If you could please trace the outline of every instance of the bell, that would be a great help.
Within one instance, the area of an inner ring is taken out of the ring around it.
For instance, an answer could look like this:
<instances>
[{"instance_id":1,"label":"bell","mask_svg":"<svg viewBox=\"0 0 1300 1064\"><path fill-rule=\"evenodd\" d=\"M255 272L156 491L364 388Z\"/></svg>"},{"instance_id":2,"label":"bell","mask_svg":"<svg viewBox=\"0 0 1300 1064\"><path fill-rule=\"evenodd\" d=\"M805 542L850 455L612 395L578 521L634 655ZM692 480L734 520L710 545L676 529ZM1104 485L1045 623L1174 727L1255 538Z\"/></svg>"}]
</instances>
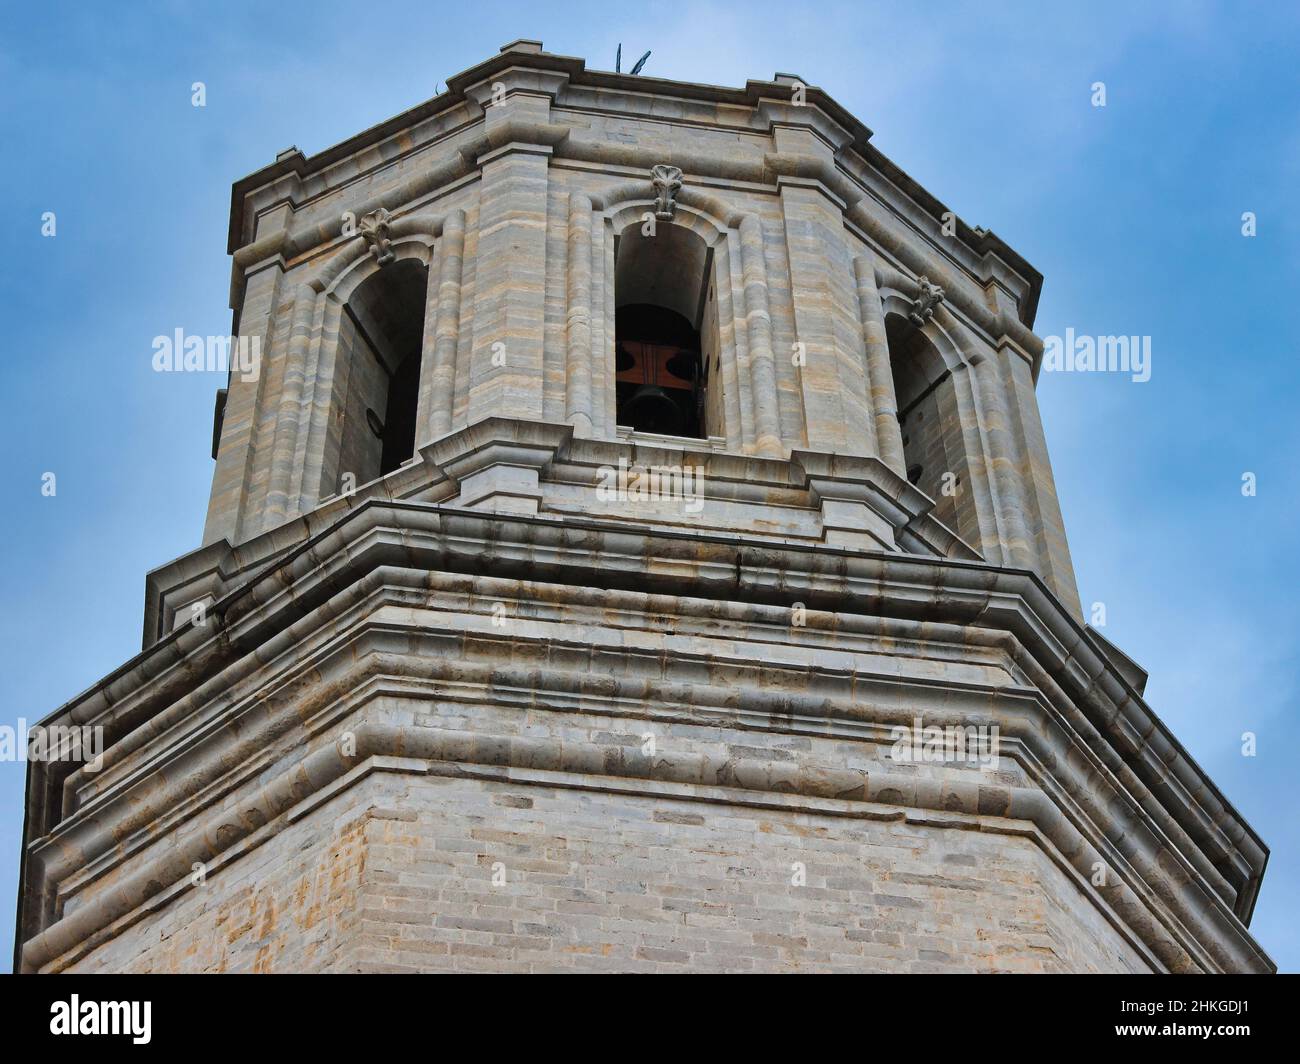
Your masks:
<instances>
[{"instance_id":1,"label":"bell","mask_svg":"<svg viewBox=\"0 0 1300 1064\"><path fill-rule=\"evenodd\" d=\"M639 387L626 402L626 422L639 431L668 435L680 435L685 426L685 417L680 407L662 387L646 384Z\"/></svg>"},{"instance_id":2,"label":"bell","mask_svg":"<svg viewBox=\"0 0 1300 1064\"><path fill-rule=\"evenodd\" d=\"M681 351L666 360L665 368L672 375L686 381L694 382L699 372L699 357L695 352Z\"/></svg>"}]
</instances>

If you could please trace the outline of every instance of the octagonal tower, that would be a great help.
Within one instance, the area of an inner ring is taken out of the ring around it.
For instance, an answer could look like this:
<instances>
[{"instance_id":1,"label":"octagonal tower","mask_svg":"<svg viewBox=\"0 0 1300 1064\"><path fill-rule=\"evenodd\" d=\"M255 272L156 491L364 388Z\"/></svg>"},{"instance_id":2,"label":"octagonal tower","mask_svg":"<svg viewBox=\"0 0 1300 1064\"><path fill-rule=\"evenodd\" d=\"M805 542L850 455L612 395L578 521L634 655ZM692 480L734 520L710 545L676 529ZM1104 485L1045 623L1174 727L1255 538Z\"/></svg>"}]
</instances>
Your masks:
<instances>
[{"instance_id":1,"label":"octagonal tower","mask_svg":"<svg viewBox=\"0 0 1300 1064\"><path fill-rule=\"evenodd\" d=\"M1143 702L1144 672L1083 622L1034 392L1043 346L1031 330L1042 277L991 232L965 225L870 144L870 131L821 91L788 74L732 89L602 72L523 40L448 82L446 93L309 159L292 149L234 186L230 231L236 328L260 357L235 371L218 400L214 480L203 547L149 574L143 652L47 721L103 727L102 765L33 764L29 779L18 959L25 971L507 969L511 970L1268 971L1273 965L1246 931L1268 850Z\"/></svg>"}]
</instances>

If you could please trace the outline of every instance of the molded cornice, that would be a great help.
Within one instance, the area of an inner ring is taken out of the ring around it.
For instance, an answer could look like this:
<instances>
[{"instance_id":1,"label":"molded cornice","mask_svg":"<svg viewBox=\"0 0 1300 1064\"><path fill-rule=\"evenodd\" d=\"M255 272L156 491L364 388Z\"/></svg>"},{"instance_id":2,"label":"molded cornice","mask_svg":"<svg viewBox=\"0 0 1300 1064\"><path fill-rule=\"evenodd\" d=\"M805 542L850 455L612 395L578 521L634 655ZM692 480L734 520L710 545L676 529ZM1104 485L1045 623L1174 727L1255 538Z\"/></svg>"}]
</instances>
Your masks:
<instances>
[{"instance_id":1,"label":"molded cornice","mask_svg":"<svg viewBox=\"0 0 1300 1064\"><path fill-rule=\"evenodd\" d=\"M839 783L810 784L809 796L951 811L1030 820L1081 877L1099 859L1125 870L1112 903L1156 957L1173 970L1270 968L1245 930L1267 857L1267 849L1149 709L1094 636L1076 623L1035 575L974 562L748 540L743 537L640 529L608 522L457 510L431 504L371 499L342 515L212 604L207 627L183 626L44 722L103 726L106 765L102 779L66 764L32 764L29 779L21 941L61 928L30 946L29 965L37 967L145 902L170 880L138 871L98 901L58 918L50 891L81 862L98 861L137 832L119 818L151 817L139 794L123 790L117 767L136 750L209 713L222 692L244 689L269 662L300 660L306 647L385 587L407 583L422 591L445 579L522 583L524 598L544 604L576 597L606 610L622 596L686 618L726 614L739 631L763 624L774 632L795 602L824 615L825 631L871 630L934 645L1001 645L1021 682L990 691L989 712L999 713L1007 697L1023 708L1002 719L1008 733L1035 748L1044 788L998 798L981 785L966 797L904 789L880 775L849 797ZM646 705L674 704L707 712L707 692L722 691L778 721L794 716L850 718L878 705L828 669L802 665L799 676L819 679L815 689L766 694L757 680L635 689ZM184 828L176 859L201 851L212 857L350 769L326 750L319 771L303 766L239 807L206 814ZM587 672L560 661L543 676L533 664L509 681L510 652L484 668L503 689L581 690L587 707L628 705L634 689L617 696L606 669L594 688ZM391 737L376 722L372 755L411 754L417 740L453 744L430 758L500 764L455 746L456 736ZM330 698L349 698L358 682L317 670L300 682ZM160 816L178 800L146 773L140 784L157 789ZM568 753L528 755L563 772ZM387 658L399 678L418 673L419 655L406 666ZM725 667L772 669L772 663L739 660ZM272 710L259 679L259 713ZM703 773L701 782L723 786L730 779ZM1040 723L1022 727L1024 705ZM249 822L239 810L263 809ZM754 768L758 790L767 769ZM285 722L306 720L299 708Z\"/></svg>"},{"instance_id":2,"label":"molded cornice","mask_svg":"<svg viewBox=\"0 0 1300 1064\"><path fill-rule=\"evenodd\" d=\"M789 104L795 85L787 75L768 81L749 80L742 89L590 70L583 59L545 53L535 41L507 44L499 54L447 80L447 91L309 158L296 149L281 153L274 162L234 183L227 252L253 262L265 257L262 238L256 255L242 250L254 239L246 213L248 194L271 185L279 185L278 199L293 202L293 189L345 159L383 144L398 133L461 109L464 113L448 126L449 133L483 120L484 87L498 79L509 92L546 95L560 108L570 87L624 96L628 117L661 118L643 101L652 96L749 110L755 133L768 133L795 125L812 130L827 149L817 176L830 192L850 205L865 199L856 172L872 170L918 207L937 231L948 209L869 142L872 131L819 87L802 86L803 103L796 108ZM968 250L971 295L985 305L983 286L1019 278L1016 323L992 331L1018 333L1032 328L1043 276L991 231L968 225L954 215L956 240ZM436 166L445 182L476 168L482 151L506 142L501 131L484 129ZM578 139L565 150L557 146L571 132L566 126L545 124L531 134L517 129L508 140L551 145L557 154L581 159L589 157ZM769 152L761 173L745 177L774 185L778 177L798 176L810 157ZM857 225L874 211L868 210L848 217ZM692 170L688 160L672 160L684 170ZM698 172L713 174L717 168L709 165ZM384 152L377 162L386 162L392 153ZM367 203L358 213L380 205Z\"/></svg>"}]
</instances>

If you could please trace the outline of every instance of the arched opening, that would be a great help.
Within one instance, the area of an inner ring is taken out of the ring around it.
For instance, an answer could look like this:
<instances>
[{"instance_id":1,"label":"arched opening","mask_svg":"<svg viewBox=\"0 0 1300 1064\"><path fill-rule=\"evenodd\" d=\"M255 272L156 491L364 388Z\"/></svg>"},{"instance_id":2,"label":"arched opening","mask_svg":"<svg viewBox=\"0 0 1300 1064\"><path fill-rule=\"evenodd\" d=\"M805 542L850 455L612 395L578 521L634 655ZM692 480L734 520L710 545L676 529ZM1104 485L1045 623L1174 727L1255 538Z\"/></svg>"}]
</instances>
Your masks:
<instances>
[{"instance_id":1,"label":"arched opening","mask_svg":"<svg viewBox=\"0 0 1300 1064\"><path fill-rule=\"evenodd\" d=\"M416 259L405 259L378 270L358 286L344 306L340 322L340 372L347 373L340 442L340 475L351 472L358 484L393 471L414 454L428 268Z\"/></svg>"},{"instance_id":2,"label":"arched opening","mask_svg":"<svg viewBox=\"0 0 1300 1064\"><path fill-rule=\"evenodd\" d=\"M952 374L924 332L902 314L888 314L885 322L907 478L935 502L934 516L969 543L979 543L978 523L970 491L970 469L964 445L962 426Z\"/></svg>"},{"instance_id":3,"label":"arched opening","mask_svg":"<svg viewBox=\"0 0 1300 1064\"><path fill-rule=\"evenodd\" d=\"M703 438L721 429L718 389L709 386L718 379L717 309L711 278L712 253L703 239L689 229L669 224L657 224L653 235L644 235L638 222L618 239L616 251L615 291L616 390L617 422L634 430L681 437Z\"/></svg>"}]
</instances>

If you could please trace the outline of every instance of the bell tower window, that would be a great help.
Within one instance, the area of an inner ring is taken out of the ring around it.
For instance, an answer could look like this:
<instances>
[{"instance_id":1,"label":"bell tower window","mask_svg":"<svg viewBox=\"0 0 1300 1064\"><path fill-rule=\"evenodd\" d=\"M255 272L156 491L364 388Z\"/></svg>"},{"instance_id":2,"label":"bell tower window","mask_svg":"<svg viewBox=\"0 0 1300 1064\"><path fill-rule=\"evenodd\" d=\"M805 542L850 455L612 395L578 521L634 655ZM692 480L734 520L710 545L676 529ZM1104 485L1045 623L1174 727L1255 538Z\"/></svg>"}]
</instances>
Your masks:
<instances>
[{"instance_id":1,"label":"bell tower window","mask_svg":"<svg viewBox=\"0 0 1300 1064\"><path fill-rule=\"evenodd\" d=\"M393 471L414 454L428 268L418 260L406 259L382 268L363 281L346 303L340 325L341 372L348 374L342 416L339 471L353 473L358 484Z\"/></svg>"},{"instance_id":2,"label":"bell tower window","mask_svg":"<svg viewBox=\"0 0 1300 1064\"><path fill-rule=\"evenodd\" d=\"M633 304L618 308L616 318L616 371L617 421L639 431L686 437L703 438L703 389L699 334L684 317L672 310L648 304Z\"/></svg>"},{"instance_id":3,"label":"bell tower window","mask_svg":"<svg viewBox=\"0 0 1300 1064\"><path fill-rule=\"evenodd\" d=\"M721 430L716 382L718 354L716 305L710 282L712 255L704 240L686 227L661 223L647 236L638 223L619 237L616 253L616 317L615 326L617 423L637 431L687 438L704 438Z\"/></svg>"},{"instance_id":4,"label":"bell tower window","mask_svg":"<svg viewBox=\"0 0 1300 1064\"><path fill-rule=\"evenodd\" d=\"M951 372L925 333L900 314L889 314L885 322L907 478L935 502L934 517L971 543L979 543L979 529L970 489L970 468L960 432L954 427L962 424Z\"/></svg>"}]
</instances>

